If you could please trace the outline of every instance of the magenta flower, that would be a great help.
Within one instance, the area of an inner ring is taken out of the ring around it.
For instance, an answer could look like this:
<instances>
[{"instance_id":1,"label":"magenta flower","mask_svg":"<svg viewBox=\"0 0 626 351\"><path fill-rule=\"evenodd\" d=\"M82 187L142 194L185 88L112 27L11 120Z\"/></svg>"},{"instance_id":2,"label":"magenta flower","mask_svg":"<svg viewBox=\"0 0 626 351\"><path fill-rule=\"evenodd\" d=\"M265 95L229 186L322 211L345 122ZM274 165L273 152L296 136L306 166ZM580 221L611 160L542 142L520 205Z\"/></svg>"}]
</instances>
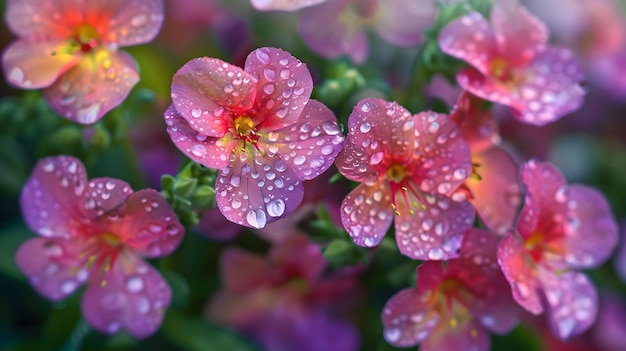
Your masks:
<instances>
[{"instance_id":1,"label":"magenta flower","mask_svg":"<svg viewBox=\"0 0 626 351\"><path fill-rule=\"evenodd\" d=\"M496 257L498 238L495 234L472 228L465 234L460 257L446 262L425 262L417 268L417 287L401 290L389 300L383 310L382 317L385 339L391 344L398 347L409 347L421 343L420 351L446 350L465 351L488 351L490 343L487 330L497 334L507 334L517 323L518 308L511 297L509 287L498 266Z\"/></svg>"},{"instance_id":2,"label":"magenta flower","mask_svg":"<svg viewBox=\"0 0 626 351\"><path fill-rule=\"evenodd\" d=\"M457 199L451 196L467 179L472 170L468 145L462 138L456 124L445 115L432 112L424 112L414 115L395 102L386 102L380 99L369 98L360 101L349 116L348 125L349 129L344 148L337 158L336 165L340 172L350 180L363 183L346 196L341 205L341 216L344 227L357 245L371 247L379 245L396 214L395 234L400 253L415 259L438 260L457 257L463 234L473 223L475 211L465 198Z\"/></svg>"},{"instance_id":3,"label":"magenta flower","mask_svg":"<svg viewBox=\"0 0 626 351\"><path fill-rule=\"evenodd\" d=\"M579 108L583 104L584 91L580 84L584 79L582 66L570 50L561 48L547 47L548 31L542 23L514 0L503 0L495 2L491 15L491 26L481 14L474 12L452 22L442 30L439 39L441 49L448 54L468 62L473 66L465 69L457 74L457 83L472 94L487 100L510 106L521 121L536 125L543 125L550 123Z\"/></svg>"},{"instance_id":4,"label":"magenta flower","mask_svg":"<svg viewBox=\"0 0 626 351\"><path fill-rule=\"evenodd\" d=\"M51 107L59 114L77 123L88 124L96 122L109 111L125 100L131 89L139 80L136 64L133 58L126 53L118 51L118 47L132 46L149 42L158 34L163 21L163 0L79 1L71 4L58 0L8 0L5 18L9 27L19 38L5 49L3 56L3 68L8 82L20 88L31 89L44 88L44 96Z\"/></svg>"},{"instance_id":5,"label":"magenta flower","mask_svg":"<svg viewBox=\"0 0 626 351\"><path fill-rule=\"evenodd\" d=\"M260 228L292 212L301 202L303 195L302 181L315 178L331 166L343 143L343 136L333 113L319 101L309 100L312 89L312 78L305 65L285 51L273 48L260 48L250 53L245 64L245 70L214 58L198 58L187 63L174 75L172 86L172 104L165 114L168 131L175 145L191 159L210 168L221 169L216 184L216 205L228 220L249 227Z\"/></svg>"},{"instance_id":6,"label":"magenta flower","mask_svg":"<svg viewBox=\"0 0 626 351\"><path fill-rule=\"evenodd\" d=\"M529 161L522 168L522 180L528 190L524 207L517 224L517 234L511 233L500 243L498 255L501 267L512 288L513 296L520 305L533 314L539 314L548 310L550 328L556 336L563 339L582 333L592 325L597 315L597 292L592 282L576 269L597 267L605 261L617 244L617 224L604 197L594 189L578 185L569 186L557 168L548 163Z\"/></svg>"},{"instance_id":7,"label":"magenta flower","mask_svg":"<svg viewBox=\"0 0 626 351\"><path fill-rule=\"evenodd\" d=\"M108 178L87 179L84 167L79 160L68 156L57 156L41 160L23 189L21 195L21 205L25 222L30 228L42 237L27 240L18 250L15 259L18 266L38 292L47 299L57 301L67 297L87 281L87 288L82 300L82 309L85 320L96 330L106 333L114 333L121 329L125 329L134 336L139 338L148 336L156 331L161 323L164 311L171 301L171 290L161 274L140 258L155 258L169 254L177 247L182 238L184 230L167 202L158 192L148 189L133 193L128 184L120 180Z\"/></svg>"},{"instance_id":8,"label":"magenta flower","mask_svg":"<svg viewBox=\"0 0 626 351\"><path fill-rule=\"evenodd\" d=\"M407 47L419 44L423 39L423 31L433 25L436 15L436 8L434 0L328 0L322 4L304 9L299 24L299 30L303 39L313 51L324 57L331 59L347 54L358 65L366 60L369 50L365 28L371 27L385 40L398 46Z\"/></svg>"},{"instance_id":9,"label":"magenta flower","mask_svg":"<svg viewBox=\"0 0 626 351\"><path fill-rule=\"evenodd\" d=\"M303 8L315 5L326 1L328 0L250 0L251 4L259 11L296 11Z\"/></svg>"},{"instance_id":10,"label":"magenta flower","mask_svg":"<svg viewBox=\"0 0 626 351\"><path fill-rule=\"evenodd\" d=\"M459 97L456 105L449 117L458 124L461 131L461 136L469 143L473 168L473 173L464 184L465 190L469 193L468 197L485 226L496 233L503 235L512 228L521 200L521 190L518 183L518 166L506 150L499 146L500 138L498 127L490 111L486 110L483 106L484 101L464 91Z\"/></svg>"}]
</instances>

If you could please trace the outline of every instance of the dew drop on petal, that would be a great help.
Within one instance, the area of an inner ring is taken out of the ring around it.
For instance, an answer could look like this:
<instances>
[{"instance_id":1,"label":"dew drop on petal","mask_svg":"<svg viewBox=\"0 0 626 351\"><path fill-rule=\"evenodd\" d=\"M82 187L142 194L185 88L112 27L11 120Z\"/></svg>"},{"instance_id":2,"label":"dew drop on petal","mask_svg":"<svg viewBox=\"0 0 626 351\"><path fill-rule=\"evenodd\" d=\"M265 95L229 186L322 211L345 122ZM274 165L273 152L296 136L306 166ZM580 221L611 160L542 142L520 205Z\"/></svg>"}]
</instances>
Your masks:
<instances>
[{"instance_id":1,"label":"dew drop on petal","mask_svg":"<svg viewBox=\"0 0 626 351\"><path fill-rule=\"evenodd\" d=\"M375 241L374 238L370 237L368 237L364 239L364 245L368 247L371 247L375 245Z\"/></svg>"},{"instance_id":2,"label":"dew drop on petal","mask_svg":"<svg viewBox=\"0 0 626 351\"><path fill-rule=\"evenodd\" d=\"M270 216L275 217L279 217L284 214L285 208L285 204L283 200L282 199L278 199L268 203L267 207L267 211Z\"/></svg>"},{"instance_id":3,"label":"dew drop on petal","mask_svg":"<svg viewBox=\"0 0 626 351\"><path fill-rule=\"evenodd\" d=\"M248 212L246 219L249 225L255 228L259 229L265 227L266 223L266 217L265 212L259 209L255 209Z\"/></svg>"},{"instance_id":4,"label":"dew drop on petal","mask_svg":"<svg viewBox=\"0 0 626 351\"><path fill-rule=\"evenodd\" d=\"M360 130L362 133L366 133L370 131L371 129L371 124L367 122L366 122L362 124L361 123Z\"/></svg>"},{"instance_id":5,"label":"dew drop on petal","mask_svg":"<svg viewBox=\"0 0 626 351\"><path fill-rule=\"evenodd\" d=\"M142 290L144 285L143 280L138 276L130 276L126 281L126 287L129 292L136 293Z\"/></svg>"},{"instance_id":6,"label":"dew drop on petal","mask_svg":"<svg viewBox=\"0 0 626 351\"><path fill-rule=\"evenodd\" d=\"M202 112L199 108L194 108L191 110L191 114L193 116L191 117L198 118L201 116Z\"/></svg>"},{"instance_id":7,"label":"dew drop on petal","mask_svg":"<svg viewBox=\"0 0 626 351\"><path fill-rule=\"evenodd\" d=\"M385 339L390 343L394 343L398 341L401 337L401 333L400 329L396 328L387 328L389 329L385 329L384 334Z\"/></svg>"},{"instance_id":8,"label":"dew drop on petal","mask_svg":"<svg viewBox=\"0 0 626 351\"><path fill-rule=\"evenodd\" d=\"M361 110L364 112L369 112L371 109L371 107L369 103L365 103L361 106Z\"/></svg>"},{"instance_id":9,"label":"dew drop on petal","mask_svg":"<svg viewBox=\"0 0 626 351\"><path fill-rule=\"evenodd\" d=\"M233 174L230 179L230 184L234 187L239 187L241 183L241 179L239 175L237 174Z\"/></svg>"},{"instance_id":10,"label":"dew drop on petal","mask_svg":"<svg viewBox=\"0 0 626 351\"><path fill-rule=\"evenodd\" d=\"M205 146L200 144L194 144L191 148L191 153L196 156L199 157L201 157L207 154L207 150Z\"/></svg>"},{"instance_id":11,"label":"dew drop on petal","mask_svg":"<svg viewBox=\"0 0 626 351\"><path fill-rule=\"evenodd\" d=\"M305 156L300 154L301 155L298 155L294 158L293 163L296 165L302 165L306 161L306 157Z\"/></svg>"},{"instance_id":12,"label":"dew drop on petal","mask_svg":"<svg viewBox=\"0 0 626 351\"><path fill-rule=\"evenodd\" d=\"M432 260L439 260L443 259L444 255L444 251L442 249L438 248L432 248L434 249L430 249L428 253L428 258Z\"/></svg>"}]
</instances>

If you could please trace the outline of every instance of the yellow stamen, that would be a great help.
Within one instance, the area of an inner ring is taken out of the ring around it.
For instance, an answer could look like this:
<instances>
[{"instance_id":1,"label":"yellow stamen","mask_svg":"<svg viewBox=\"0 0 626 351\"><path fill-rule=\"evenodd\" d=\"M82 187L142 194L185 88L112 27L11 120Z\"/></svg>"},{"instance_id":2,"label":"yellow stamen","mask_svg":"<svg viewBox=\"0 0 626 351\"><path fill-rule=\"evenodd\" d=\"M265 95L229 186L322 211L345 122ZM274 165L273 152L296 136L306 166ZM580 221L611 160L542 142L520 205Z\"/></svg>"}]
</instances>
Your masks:
<instances>
[{"instance_id":1,"label":"yellow stamen","mask_svg":"<svg viewBox=\"0 0 626 351\"><path fill-rule=\"evenodd\" d=\"M235 121L234 126L235 124L235 130L242 135L247 135L253 130L255 126L253 121L250 117L244 116L239 116Z\"/></svg>"}]
</instances>

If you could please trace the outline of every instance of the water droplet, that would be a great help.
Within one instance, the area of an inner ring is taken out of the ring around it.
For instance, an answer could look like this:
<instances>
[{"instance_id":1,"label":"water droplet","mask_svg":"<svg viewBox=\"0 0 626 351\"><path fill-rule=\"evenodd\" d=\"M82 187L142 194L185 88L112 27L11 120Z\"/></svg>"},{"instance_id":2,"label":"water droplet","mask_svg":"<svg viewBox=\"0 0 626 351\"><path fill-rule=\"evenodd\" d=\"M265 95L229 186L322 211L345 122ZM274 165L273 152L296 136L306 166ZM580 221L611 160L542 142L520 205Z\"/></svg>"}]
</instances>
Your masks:
<instances>
[{"instance_id":1,"label":"water droplet","mask_svg":"<svg viewBox=\"0 0 626 351\"><path fill-rule=\"evenodd\" d=\"M304 155L300 154L301 155L298 155L294 158L293 163L296 165L302 165L306 161L306 157Z\"/></svg>"},{"instance_id":2,"label":"water droplet","mask_svg":"<svg viewBox=\"0 0 626 351\"><path fill-rule=\"evenodd\" d=\"M136 303L137 312L142 315L146 315L150 310L151 309L149 300L145 298L141 297Z\"/></svg>"},{"instance_id":3,"label":"water droplet","mask_svg":"<svg viewBox=\"0 0 626 351\"><path fill-rule=\"evenodd\" d=\"M205 146L201 144L194 144L191 148L191 152L194 156L201 157L206 155L207 154L207 150Z\"/></svg>"},{"instance_id":4,"label":"water droplet","mask_svg":"<svg viewBox=\"0 0 626 351\"><path fill-rule=\"evenodd\" d=\"M446 182L439 184L437 190L440 194L444 194L448 193L451 189L451 184Z\"/></svg>"},{"instance_id":5,"label":"water droplet","mask_svg":"<svg viewBox=\"0 0 626 351\"><path fill-rule=\"evenodd\" d=\"M272 81L275 79L275 74L274 70L267 68L265 68L263 72L264 76L267 80Z\"/></svg>"},{"instance_id":6,"label":"water droplet","mask_svg":"<svg viewBox=\"0 0 626 351\"><path fill-rule=\"evenodd\" d=\"M173 236L179 234L180 232L180 231L176 225L168 225L166 229L166 230L168 234Z\"/></svg>"},{"instance_id":7,"label":"water droplet","mask_svg":"<svg viewBox=\"0 0 626 351\"><path fill-rule=\"evenodd\" d=\"M278 199L268 203L267 207L267 211L270 216L275 217L277 217L282 216L285 210L285 204L283 200L282 199Z\"/></svg>"},{"instance_id":8,"label":"water droplet","mask_svg":"<svg viewBox=\"0 0 626 351\"><path fill-rule=\"evenodd\" d=\"M51 161L47 161L43 166L43 170L48 173L54 171L55 167L53 162Z\"/></svg>"},{"instance_id":9,"label":"water droplet","mask_svg":"<svg viewBox=\"0 0 626 351\"><path fill-rule=\"evenodd\" d=\"M63 255L63 251L61 247L61 246L54 242L50 241L45 243L43 249L44 249L44 253L46 256L51 258L56 257L60 257Z\"/></svg>"},{"instance_id":10,"label":"water droplet","mask_svg":"<svg viewBox=\"0 0 626 351\"><path fill-rule=\"evenodd\" d=\"M138 276L130 276L126 281L126 287L129 292L134 293L140 292L143 288L144 286L142 278Z\"/></svg>"},{"instance_id":11,"label":"water droplet","mask_svg":"<svg viewBox=\"0 0 626 351\"><path fill-rule=\"evenodd\" d=\"M380 163L384 158L384 153L382 152L376 152L378 153L374 153L370 158L370 165L376 165Z\"/></svg>"},{"instance_id":12,"label":"water droplet","mask_svg":"<svg viewBox=\"0 0 626 351\"><path fill-rule=\"evenodd\" d=\"M223 88L223 91L228 94L232 93L234 91L234 87L230 84L226 84Z\"/></svg>"},{"instance_id":13,"label":"water droplet","mask_svg":"<svg viewBox=\"0 0 626 351\"><path fill-rule=\"evenodd\" d=\"M274 93L275 92L275 88L274 84L270 83L266 83L268 84L264 85L263 90L266 94L270 95Z\"/></svg>"},{"instance_id":14,"label":"water droplet","mask_svg":"<svg viewBox=\"0 0 626 351\"><path fill-rule=\"evenodd\" d=\"M327 156L333 153L333 147L329 145L324 145L320 150L322 154Z\"/></svg>"},{"instance_id":15,"label":"water droplet","mask_svg":"<svg viewBox=\"0 0 626 351\"><path fill-rule=\"evenodd\" d=\"M467 171L463 168L457 168L453 173L453 177L457 180L463 180L467 178Z\"/></svg>"},{"instance_id":16,"label":"water droplet","mask_svg":"<svg viewBox=\"0 0 626 351\"><path fill-rule=\"evenodd\" d=\"M368 112L372 109L371 108L370 104L366 102L367 103L365 103L361 106L361 110L364 112Z\"/></svg>"},{"instance_id":17,"label":"water droplet","mask_svg":"<svg viewBox=\"0 0 626 351\"><path fill-rule=\"evenodd\" d=\"M258 49L255 53L257 58L262 62L262 63L267 64L269 63L270 59L269 55L264 51L262 49Z\"/></svg>"},{"instance_id":18,"label":"water droplet","mask_svg":"<svg viewBox=\"0 0 626 351\"><path fill-rule=\"evenodd\" d=\"M428 253L428 258L432 260L439 260L443 259L444 255L444 251L442 249L438 248L432 248L434 249L430 249Z\"/></svg>"},{"instance_id":19,"label":"water droplet","mask_svg":"<svg viewBox=\"0 0 626 351\"><path fill-rule=\"evenodd\" d=\"M17 83L22 83L24 80L24 75L23 71L19 68L15 67L9 74L9 78L12 82Z\"/></svg>"},{"instance_id":20,"label":"water droplet","mask_svg":"<svg viewBox=\"0 0 626 351\"><path fill-rule=\"evenodd\" d=\"M338 125L336 123L332 122L324 122L322 126L323 130L329 135L336 135L340 133L340 129Z\"/></svg>"},{"instance_id":21,"label":"water droplet","mask_svg":"<svg viewBox=\"0 0 626 351\"><path fill-rule=\"evenodd\" d=\"M60 289L63 294L69 294L74 291L77 286L77 284L75 281L71 280L67 280L61 285Z\"/></svg>"},{"instance_id":22,"label":"water droplet","mask_svg":"<svg viewBox=\"0 0 626 351\"><path fill-rule=\"evenodd\" d=\"M560 203L565 203L567 200L567 189L568 189L566 185L563 185L556 190L554 196L555 201L559 202Z\"/></svg>"},{"instance_id":23,"label":"water droplet","mask_svg":"<svg viewBox=\"0 0 626 351\"><path fill-rule=\"evenodd\" d=\"M388 328L384 330L384 336L387 341L391 343L395 343L395 342L399 341L402 335L400 329L396 328Z\"/></svg>"},{"instance_id":24,"label":"water droplet","mask_svg":"<svg viewBox=\"0 0 626 351\"><path fill-rule=\"evenodd\" d=\"M255 228L259 229L265 227L266 223L266 216L265 212L259 209L255 209L248 212L246 219L249 225Z\"/></svg>"},{"instance_id":25,"label":"water droplet","mask_svg":"<svg viewBox=\"0 0 626 351\"><path fill-rule=\"evenodd\" d=\"M289 110L285 106L285 108L278 109L276 112L276 116L280 118L285 118L287 115Z\"/></svg>"},{"instance_id":26,"label":"water droplet","mask_svg":"<svg viewBox=\"0 0 626 351\"><path fill-rule=\"evenodd\" d=\"M366 122L362 124L361 123L360 130L362 133L366 133L370 131L371 129L371 124L367 122Z\"/></svg>"},{"instance_id":27,"label":"water droplet","mask_svg":"<svg viewBox=\"0 0 626 351\"><path fill-rule=\"evenodd\" d=\"M135 16L131 19L131 25L138 27L143 25L147 23L147 16L144 14L140 14Z\"/></svg>"},{"instance_id":28,"label":"water droplet","mask_svg":"<svg viewBox=\"0 0 626 351\"><path fill-rule=\"evenodd\" d=\"M283 79L288 79L291 75L291 71L288 69L282 69L280 73L280 77Z\"/></svg>"},{"instance_id":29,"label":"water droplet","mask_svg":"<svg viewBox=\"0 0 626 351\"><path fill-rule=\"evenodd\" d=\"M428 130L431 133L436 133L439 129L439 124L437 122L433 122L429 125Z\"/></svg>"},{"instance_id":30,"label":"water droplet","mask_svg":"<svg viewBox=\"0 0 626 351\"><path fill-rule=\"evenodd\" d=\"M115 183L112 181L110 180L106 182L105 187L109 191L114 189L115 187Z\"/></svg>"},{"instance_id":31,"label":"water droplet","mask_svg":"<svg viewBox=\"0 0 626 351\"><path fill-rule=\"evenodd\" d=\"M233 174L230 179L230 184L234 187L239 187L241 183L241 179L239 175L237 174Z\"/></svg>"},{"instance_id":32,"label":"water droplet","mask_svg":"<svg viewBox=\"0 0 626 351\"><path fill-rule=\"evenodd\" d=\"M193 118L199 118L201 116L202 112L199 108L194 108L191 110L191 114Z\"/></svg>"},{"instance_id":33,"label":"water droplet","mask_svg":"<svg viewBox=\"0 0 626 351\"><path fill-rule=\"evenodd\" d=\"M369 247L373 247L375 244L375 239L372 237L366 237L363 242L365 246Z\"/></svg>"}]
</instances>

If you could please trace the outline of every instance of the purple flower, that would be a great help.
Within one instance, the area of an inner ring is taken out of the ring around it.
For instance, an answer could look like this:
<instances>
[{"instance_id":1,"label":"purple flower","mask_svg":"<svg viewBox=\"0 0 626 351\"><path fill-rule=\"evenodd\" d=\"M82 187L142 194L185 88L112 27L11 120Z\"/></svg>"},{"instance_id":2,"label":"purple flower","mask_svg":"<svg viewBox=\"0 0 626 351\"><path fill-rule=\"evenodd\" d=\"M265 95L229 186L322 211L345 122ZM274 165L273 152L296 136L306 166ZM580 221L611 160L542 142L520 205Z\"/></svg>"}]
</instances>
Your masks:
<instances>
[{"instance_id":1,"label":"purple flower","mask_svg":"<svg viewBox=\"0 0 626 351\"><path fill-rule=\"evenodd\" d=\"M117 179L99 178L88 181L82 162L68 155L41 159L23 189L21 195L21 205L25 221L30 228L42 237L26 241L20 246L15 257L17 265L40 294L53 301L61 300L71 294L84 283L88 284L82 300L82 311L87 322L95 329L105 333L114 333L121 329L125 329L134 336L139 338L149 336L159 328L164 312L171 299L171 290L161 275L141 258L155 258L169 254L177 247L182 238L184 230L169 205L159 193L149 189L133 192L127 183Z\"/></svg>"},{"instance_id":2,"label":"purple flower","mask_svg":"<svg viewBox=\"0 0 626 351\"><path fill-rule=\"evenodd\" d=\"M165 114L168 131L175 145L191 159L211 168L220 169L215 189L217 206L228 220L245 226L260 228L287 215L296 209L303 197L302 181L316 178L331 166L343 143L343 136L333 113L319 101L309 100L313 85L311 75L304 64L286 52L275 48L260 48L250 53L245 64L245 70L214 58L198 58L187 63L174 75L172 86L172 104Z\"/></svg>"}]
</instances>

